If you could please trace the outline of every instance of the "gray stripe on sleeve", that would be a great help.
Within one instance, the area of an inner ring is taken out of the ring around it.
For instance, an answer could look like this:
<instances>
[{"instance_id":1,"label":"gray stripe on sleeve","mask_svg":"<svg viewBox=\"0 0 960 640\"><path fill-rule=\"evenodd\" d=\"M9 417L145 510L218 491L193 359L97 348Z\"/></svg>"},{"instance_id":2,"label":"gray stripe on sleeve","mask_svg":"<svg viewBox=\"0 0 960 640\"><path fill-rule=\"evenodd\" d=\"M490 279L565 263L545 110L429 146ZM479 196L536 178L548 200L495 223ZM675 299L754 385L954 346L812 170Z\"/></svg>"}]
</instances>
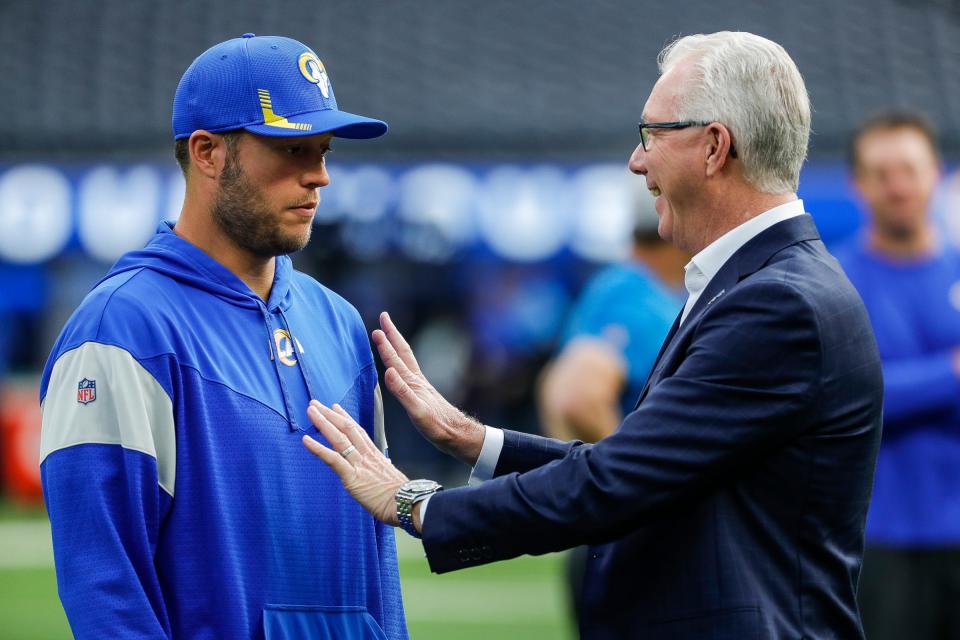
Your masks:
<instances>
[{"instance_id":1,"label":"gray stripe on sleeve","mask_svg":"<svg viewBox=\"0 0 960 640\"><path fill-rule=\"evenodd\" d=\"M154 377L128 352L118 347L92 342L88 342L61 355L54 366L42 408L41 463L53 452L80 444L113 444L144 453L156 459L160 487L170 495L174 495L176 464L176 445L172 403L170 398ZM96 381L96 399L83 404L78 399L78 385L83 378Z\"/></svg>"},{"instance_id":2,"label":"gray stripe on sleeve","mask_svg":"<svg viewBox=\"0 0 960 640\"><path fill-rule=\"evenodd\" d=\"M374 391L374 442L378 449L385 454L388 446L385 433L384 415L382 393L378 383Z\"/></svg>"}]
</instances>

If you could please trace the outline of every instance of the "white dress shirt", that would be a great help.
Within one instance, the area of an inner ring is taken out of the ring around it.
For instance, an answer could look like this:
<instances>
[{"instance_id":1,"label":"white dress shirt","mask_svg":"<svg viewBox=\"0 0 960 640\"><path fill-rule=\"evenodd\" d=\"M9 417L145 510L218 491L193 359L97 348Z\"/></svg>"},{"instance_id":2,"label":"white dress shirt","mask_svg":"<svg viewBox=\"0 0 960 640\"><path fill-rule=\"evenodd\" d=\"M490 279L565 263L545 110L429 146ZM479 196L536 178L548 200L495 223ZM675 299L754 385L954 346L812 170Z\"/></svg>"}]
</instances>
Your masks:
<instances>
[{"instance_id":1,"label":"white dress shirt","mask_svg":"<svg viewBox=\"0 0 960 640\"><path fill-rule=\"evenodd\" d=\"M681 318L681 325L696 303L701 293L732 255L758 234L775 224L805 213L802 200L797 199L774 208L754 217L729 231L696 254L685 266L685 275L684 282L688 295Z\"/></svg>"},{"instance_id":2,"label":"white dress shirt","mask_svg":"<svg viewBox=\"0 0 960 640\"><path fill-rule=\"evenodd\" d=\"M681 316L681 325L711 280L731 257L750 240L773 225L793 217L805 214L802 200L798 199L770 209L754 217L729 231L696 254L684 268L685 272L684 284L688 292L688 297ZM485 437L480 454L468 481L469 485L476 485L492 478L502 450L504 437L502 429L485 426ZM420 519L423 526L429 497L421 503Z\"/></svg>"}]
</instances>

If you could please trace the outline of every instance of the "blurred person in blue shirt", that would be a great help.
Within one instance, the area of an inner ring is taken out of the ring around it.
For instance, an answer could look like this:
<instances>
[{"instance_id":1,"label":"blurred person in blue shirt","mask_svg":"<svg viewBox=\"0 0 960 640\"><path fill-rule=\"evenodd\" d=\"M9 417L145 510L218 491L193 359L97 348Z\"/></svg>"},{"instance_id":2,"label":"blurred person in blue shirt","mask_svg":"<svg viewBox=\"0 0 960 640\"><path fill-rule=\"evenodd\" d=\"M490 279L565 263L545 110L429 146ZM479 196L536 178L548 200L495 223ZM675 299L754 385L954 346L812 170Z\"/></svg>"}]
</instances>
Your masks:
<instances>
[{"instance_id":1,"label":"blurred person in blue shirt","mask_svg":"<svg viewBox=\"0 0 960 640\"><path fill-rule=\"evenodd\" d=\"M874 640L913 638L960 638L960 482L960 255L939 237L929 207L942 171L932 127L922 118L912 114L885 114L866 121L852 139L850 156L855 183L868 213L864 232L836 255L868 308L883 362L885 402L883 436L871 505L866 522L867 547L859 596L866 636Z\"/></svg>"},{"instance_id":2,"label":"blurred person in blue shirt","mask_svg":"<svg viewBox=\"0 0 960 640\"><path fill-rule=\"evenodd\" d=\"M560 352L544 371L538 391L539 408L545 431L550 437L596 442L614 431L626 413L632 410L665 337L682 306L683 266L689 259L689 255L658 236L656 215L651 196L643 194L646 199L640 200L629 260L606 267L591 278L573 307L560 340Z\"/></svg>"},{"instance_id":3,"label":"blurred person in blue shirt","mask_svg":"<svg viewBox=\"0 0 960 640\"><path fill-rule=\"evenodd\" d=\"M682 308L683 266L690 256L659 236L652 195L638 194L638 219L633 231L629 260L605 268L590 279L574 306L561 339L561 350L543 372L538 390L538 408L545 435L564 440L581 440L593 443L613 433L626 414L633 410L646 379L675 318ZM571 549L567 559L567 585L573 616L580 608L584 579L588 563L588 546Z\"/></svg>"}]
</instances>

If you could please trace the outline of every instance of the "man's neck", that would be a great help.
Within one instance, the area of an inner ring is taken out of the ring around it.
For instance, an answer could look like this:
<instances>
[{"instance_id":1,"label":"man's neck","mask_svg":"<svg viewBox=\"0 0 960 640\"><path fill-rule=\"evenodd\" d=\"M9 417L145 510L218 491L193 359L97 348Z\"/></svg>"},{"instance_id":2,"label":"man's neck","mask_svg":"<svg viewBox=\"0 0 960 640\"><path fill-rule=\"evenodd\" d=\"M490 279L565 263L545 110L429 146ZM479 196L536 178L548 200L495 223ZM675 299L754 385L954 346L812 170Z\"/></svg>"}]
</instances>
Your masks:
<instances>
[{"instance_id":1,"label":"man's neck","mask_svg":"<svg viewBox=\"0 0 960 640\"><path fill-rule=\"evenodd\" d=\"M873 225L868 230L868 242L872 250L884 256L900 260L907 260L926 256L935 252L938 245L936 234L932 225L927 225L910 234L899 234L887 233Z\"/></svg>"},{"instance_id":2,"label":"man's neck","mask_svg":"<svg viewBox=\"0 0 960 640\"><path fill-rule=\"evenodd\" d=\"M188 215L184 211L174 228L174 233L203 251L239 278L264 301L268 300L275 275L276 261L274 257L264 258L243 250L217 230L209 227L215 224L209 219L204 223L204 217Z\"/></svg>"},{"instance_id":3,"label":"man's neck","mask_svg":"<svg viewBox=\"0 0 960 640\"><path fill-rule=\"evenodd\" d=\"M797 200L796 193L774 194L752 192L721 200L722 204L713 208L712 212L705 216L704 230L696 246L686 248L691 255L695 255L730 231L750 220L778 206Z\"/></svg>"}]
</instances>

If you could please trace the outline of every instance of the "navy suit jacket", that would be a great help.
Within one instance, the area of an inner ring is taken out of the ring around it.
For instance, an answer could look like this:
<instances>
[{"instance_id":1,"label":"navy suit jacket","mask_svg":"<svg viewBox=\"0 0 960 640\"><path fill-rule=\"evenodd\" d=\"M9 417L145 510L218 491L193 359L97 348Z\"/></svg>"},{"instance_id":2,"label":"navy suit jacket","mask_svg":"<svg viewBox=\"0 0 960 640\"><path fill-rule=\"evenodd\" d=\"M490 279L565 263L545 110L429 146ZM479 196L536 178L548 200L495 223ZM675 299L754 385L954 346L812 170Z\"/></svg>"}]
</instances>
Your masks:
<instances>
[{"instance_id":1,"label":"navy suit jacket","mask_svg":"<svg viewBox=\"0 0 960 640\"><path fill-rule=\"evenodd\" d=\"M877 346L863 304L836 261L827 252L809 215L803 215L775 224L745 244L711 280L682 326L674 325L635 409L612 436L592 446L507 431L495 478L481 485L439 492L431 499L423 530L424 547L433 572L444 572L527 554L540 554L591 543L580 621L583 638L756 639L861 638L863 634L856 602L865 521L881 432L882 376Z\"/></svg>"}]
</instances>

